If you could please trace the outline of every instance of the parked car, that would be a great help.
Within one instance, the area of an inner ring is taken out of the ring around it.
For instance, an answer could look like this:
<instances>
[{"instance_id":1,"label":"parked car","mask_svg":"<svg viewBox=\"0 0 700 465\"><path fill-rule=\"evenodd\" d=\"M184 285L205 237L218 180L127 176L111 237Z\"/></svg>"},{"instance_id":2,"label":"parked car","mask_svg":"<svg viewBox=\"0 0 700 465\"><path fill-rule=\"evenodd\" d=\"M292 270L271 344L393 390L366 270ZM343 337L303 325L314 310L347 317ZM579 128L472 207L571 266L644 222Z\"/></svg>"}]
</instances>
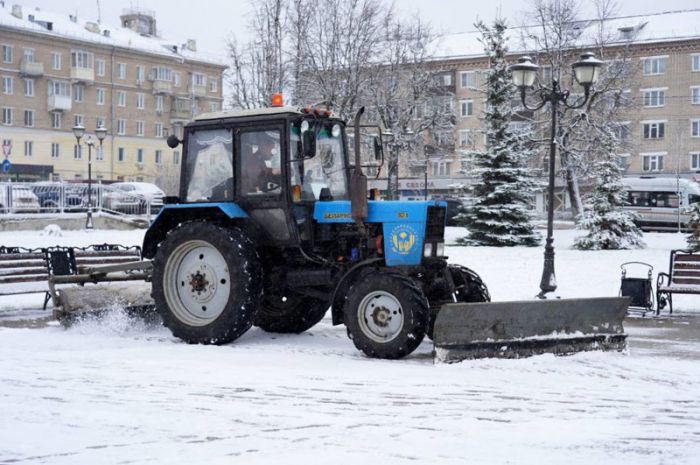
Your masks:
<instances>
[{"instance_id":1,"label":"parked car","mask_svg":"<svg viewBox=\"0 0 700 465\"><path fill-rule=\"evenodd\" d=\"M141 200L141 212L145 212L146 206L150 204L151 213L157 213L162 208L165 195L163 191L154 184L142 182L118 182L120 183L115 183L110 186L116 188L129 194L130 195L139 197Z\"/></svg>"},{"instance_id":2,"label":"parked car","mask_svg":"<svg viewBox=\"0 0 700 465\"><path fill-rule=\"evenodd\" d=\"M39 212L40 208L39 200L28 186L20 184L0 183L0 212L6 213L9 212L16 213Z\"/></svg>"},{"instance_id":3,"label":"parked car","mask_svg":"<svg viewBox=\"0 0 700 465\"><path fill-rule=\"evenodd\" d=\"M696 182L686 179L645 177L638 178L624 178L622 182L627 193L629 205L623 208L637 214L637 222L643 230L662 230L677 231L680 222L681 229L687 229L687 224L689 220L689 208L692 204L700 202L700 187Z\"/></svg>"},{"instance_id":4,"label":"parked car","mask_svg":"<svg viewBox=\"0 0 700 465\"><path fill-rule=\"evenodd\" d=\"M453 197L434 197L435 200L439 200L447 202L446 217L446 222L447 226L457 226L456 217L460 214L465 212L465 209L463 203L459 198Z\"/></svg>"},{"instance_id":5,"label":"parked car","mask_svg":"<svg viewBox=\"0 0 700 465\"><path fill-rule=\"evenodd\" d=\"M64 211L75 211L84 208L83 201L79 188L65 185L65 184L54 182L37 182L30 185L33 192L37 197L42 211L47 212L56 212L61 210L61 190L63 187L64 202L63 207Z\"/></svg>"},{"instance_id":6,"label":"parked car","mask_svg":"<svg viewBox=\"0 0 700 465\"><path fill-rule=\"evenodd\" d=\"M102 195L101 199L103 209L126 214L140 214L142 209L142 199L136 196L123 191L110 185L111 186L102 186L101 191ZM96 197L93 192L93 202Z\"/></svg>"}]
</instances>

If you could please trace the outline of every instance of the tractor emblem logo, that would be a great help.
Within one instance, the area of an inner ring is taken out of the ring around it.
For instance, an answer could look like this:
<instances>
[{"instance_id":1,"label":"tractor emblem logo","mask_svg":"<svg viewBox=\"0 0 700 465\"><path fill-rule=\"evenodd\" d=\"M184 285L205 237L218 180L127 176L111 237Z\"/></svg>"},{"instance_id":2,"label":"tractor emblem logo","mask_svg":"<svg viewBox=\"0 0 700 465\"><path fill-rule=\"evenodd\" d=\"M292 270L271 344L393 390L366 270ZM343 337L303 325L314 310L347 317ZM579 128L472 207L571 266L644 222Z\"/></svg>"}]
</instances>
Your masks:
<instances>
[{"instance_id":1,"label":"tractor emblem logo","mask_svg":"<svg viewBox=\"0 0 700 465\"><path fill-rule=\"evenodd\" d=\"M392 251L402 255L408 255L416 244L416 234L414 229L406 225L400 225L393 230L391 238L392 242Z\"/></svg>"}]
</instances>

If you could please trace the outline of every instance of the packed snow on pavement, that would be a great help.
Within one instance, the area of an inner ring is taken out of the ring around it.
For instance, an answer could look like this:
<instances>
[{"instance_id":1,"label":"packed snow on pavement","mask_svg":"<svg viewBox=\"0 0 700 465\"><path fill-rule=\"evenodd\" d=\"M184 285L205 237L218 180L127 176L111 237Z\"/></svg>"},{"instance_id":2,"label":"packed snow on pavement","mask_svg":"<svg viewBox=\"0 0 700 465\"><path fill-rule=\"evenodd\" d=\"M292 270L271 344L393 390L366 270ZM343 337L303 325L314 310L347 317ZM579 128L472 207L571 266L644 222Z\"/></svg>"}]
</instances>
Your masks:
<instances>
[{"instance_id":1,"label":"packed snow on pavement","mask_svg":"<svg viewBox=\"0 0 700 465\"><path fill-rule=\"evenodd\" d=\"M333 327L328 318L301 335L271 335L254 328L235 343L219 347L187 345L174 338L168 330L128 317L117 309L98 319L90 319L67 329L41 317L42 295L0 299L0 463L41 464L189 463L304 464L331 461L335 463L515 463L519 464L576 463L692 464L700 455L700 296L674 296L674 317L626 319L629 347L625 353L584 353L568 357L540 356L519 360L479 360L450 365L434 365L428 340L410 357L397 361L371 360L356 351L342 326ZM656 271L667 271L669 250L685 246L682 235L647 233L645 250L588 252L570 249L577 231L557 230L555 236L557 276L561 297L617 295L620 282L620 264L629 260L652 263ZM537 293L542 264L542 248L447 248L451 260L477 270L488 285L494 300L530 299ZM115 242L127 245L140 244L144 231L64 232L60 238L25 232L0 233L0 244L30 247ZM462 232L448 227L448 239L453 240Z\"/></svg>"}]
</instances>

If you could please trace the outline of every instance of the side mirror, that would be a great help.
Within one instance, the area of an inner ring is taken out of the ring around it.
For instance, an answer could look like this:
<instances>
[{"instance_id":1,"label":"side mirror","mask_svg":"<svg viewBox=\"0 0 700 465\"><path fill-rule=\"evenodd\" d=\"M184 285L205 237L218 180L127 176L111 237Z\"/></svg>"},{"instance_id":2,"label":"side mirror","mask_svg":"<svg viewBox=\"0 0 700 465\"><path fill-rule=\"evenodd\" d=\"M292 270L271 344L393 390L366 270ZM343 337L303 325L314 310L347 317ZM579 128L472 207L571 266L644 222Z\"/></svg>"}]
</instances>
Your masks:
<instances>
[{"instance_id":1,"label":"side mirror","mask_svg":"<svg viewBox=\"0 0 700 465\"><path fill-rule=\"evenodd\" d=\"M178 139L176 135L172 134L167 138L166 142L168 146L172 149L173 149L177 148L180 143L182 143L182 141Z\"/></svg>"},{"instance_id":2,"label":"side mirror","mask_svg":"<svg viewBox=\"0 0 700 465\"><path fill-rule=\"evenodd\" d=\"M313 158L316 154L316 141L315 132L311 130L307 130L302 133L302 153L304 158Z\"/></svg>"},{"instance_id":3,"label":"side mirror","mask_svg":"<svg viewBox=\"0 0 700 465\"><path fill-rule=\"evenodd\" d=\"M382 160L383 162L384 157L383 152L383 148L381 143L378 137L374 137L373 141L374 143L374 152L375 160L378 161Z\"/></svg>"}]
</instances>

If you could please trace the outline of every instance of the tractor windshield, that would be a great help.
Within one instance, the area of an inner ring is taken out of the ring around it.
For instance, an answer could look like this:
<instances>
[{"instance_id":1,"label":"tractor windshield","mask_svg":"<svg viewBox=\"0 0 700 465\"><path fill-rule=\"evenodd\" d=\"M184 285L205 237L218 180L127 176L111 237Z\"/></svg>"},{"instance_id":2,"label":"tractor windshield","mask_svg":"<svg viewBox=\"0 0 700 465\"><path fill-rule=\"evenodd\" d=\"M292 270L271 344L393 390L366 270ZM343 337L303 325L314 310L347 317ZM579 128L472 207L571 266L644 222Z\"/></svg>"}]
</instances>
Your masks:
<instances>
[{"instance_id":1,"label":"tractor windshield","mask_svg":"<svg viewBox=\"0 0 700 465\"><path fill-rule=\"evenodd\" d=\"M344 127L336 121L328 120L304 120L291 123L290 132L290 157L291 163L290 180L292 186L301 186L301 200L320 200L323 189L324 196L330 195L333 200L348 199ZM302 160L302 149L301 136L302 130L310 130L315 132L316 138L316 155L312 158Z\"/></svg>"}]
</instances>

